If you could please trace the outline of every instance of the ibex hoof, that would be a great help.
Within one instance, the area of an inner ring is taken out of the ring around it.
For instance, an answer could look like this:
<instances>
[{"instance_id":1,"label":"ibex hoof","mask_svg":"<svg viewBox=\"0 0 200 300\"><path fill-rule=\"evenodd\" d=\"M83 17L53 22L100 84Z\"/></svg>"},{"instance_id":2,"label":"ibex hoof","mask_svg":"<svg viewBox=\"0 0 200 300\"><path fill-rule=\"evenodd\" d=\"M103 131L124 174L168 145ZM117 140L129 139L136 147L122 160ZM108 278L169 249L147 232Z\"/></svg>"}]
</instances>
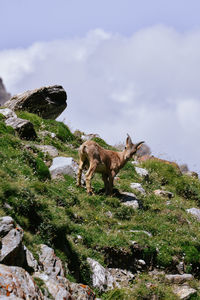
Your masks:
<instances>
[{"instance_id":1,"label":"ibex hoof","mask_svg":"<svg viewBox=\"0 0 200 300\"><path fill-rule=\"evenodd\" d=\"M94 193L93 191L88 191L87 194L91 196L95 194Z\"/></svg>"}]
</instances>

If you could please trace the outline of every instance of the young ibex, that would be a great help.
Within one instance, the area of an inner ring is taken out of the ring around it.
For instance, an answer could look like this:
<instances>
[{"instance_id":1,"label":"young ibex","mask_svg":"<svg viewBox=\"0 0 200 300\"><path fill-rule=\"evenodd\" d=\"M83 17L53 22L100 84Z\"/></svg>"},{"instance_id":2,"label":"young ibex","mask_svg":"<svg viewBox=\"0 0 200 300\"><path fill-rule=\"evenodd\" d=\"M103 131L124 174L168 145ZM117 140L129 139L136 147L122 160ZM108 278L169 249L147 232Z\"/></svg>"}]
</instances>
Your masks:
<instances>
[{"instance_id":1,"label":"young ibex","mask_svg":"<svg viewBox=\"0 0 200 300\"><path fill-rule=\"evenodd\" d=\"M87 193L92 195L91 180L95 172L102 174L102 178L104 182L105 190L106 194L113 194L113 182L114 178L119 171L126 163L137 151L144 142L143 141L133 145L131 138L128 134L126 141L126 146L123 152L118 152L104 149L95 142L90 140L85 142L80 146L79 151L80 160L79 164L79 168L77 176L77 186L81 186L81 181L82 171L85 166L88 165L88 169L86 175L85 174Z\"/></svg>"}]
</instances>

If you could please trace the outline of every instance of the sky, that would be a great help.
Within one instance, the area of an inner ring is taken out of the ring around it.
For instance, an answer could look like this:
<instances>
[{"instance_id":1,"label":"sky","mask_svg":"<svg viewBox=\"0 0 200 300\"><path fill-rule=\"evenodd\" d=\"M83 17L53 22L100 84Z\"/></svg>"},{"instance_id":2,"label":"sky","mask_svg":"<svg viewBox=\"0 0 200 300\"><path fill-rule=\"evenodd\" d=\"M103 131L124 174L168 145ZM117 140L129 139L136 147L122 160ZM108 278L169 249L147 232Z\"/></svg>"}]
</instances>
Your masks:
<instances>
[{"instance_id":1,"label":"sky","mask_svg":"<svg viewBox=\"0 0 200 300\"><path fill-rule=\"evenodd\" d=\"M114 144L124 142L128 132L135 142L145 140L150 147L154 155L181 163L187 163L190 169L200 173L200 163L199 156L200 140L199 136L200 128L199 116L200 112L200 20L199 16L200 6L200 0L136 0L27 0L0 0L0 75L3 79L7 89L12 94L17 94L29 89L34 89L41 86L59 84L63 85L68 95L68 107L58 119L69 125L72 130L79 129L88 133L97 133L109 143Z\"/></svg>"}]
</instances>

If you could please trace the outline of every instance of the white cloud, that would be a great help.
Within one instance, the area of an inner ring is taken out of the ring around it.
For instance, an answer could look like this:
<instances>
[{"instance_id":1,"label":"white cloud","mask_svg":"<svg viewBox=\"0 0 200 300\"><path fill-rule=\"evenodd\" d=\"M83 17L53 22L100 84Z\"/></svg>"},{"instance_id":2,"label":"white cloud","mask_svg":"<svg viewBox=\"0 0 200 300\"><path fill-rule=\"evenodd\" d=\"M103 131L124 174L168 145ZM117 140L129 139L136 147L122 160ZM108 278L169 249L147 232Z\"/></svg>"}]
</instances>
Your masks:
<instances>
[{"instance_id":1,"label":"white cloud","mask_svg":"<svg viewBox=\"0 0 200 300\"><path fill-rule=\"evenodd\" d=\"M167 158L188 163L193 168L200 170L200 165L194 166L195 162L199 162L199 153L200 141L197 137L199 133L200 93L199 79L200 75L200 31L179 33L173 29L162 26L156 26L135 32L131 37L125 37L115 34L108 33L100 29L90 31L85 37L54 41L50 42L36 43L25 49L14 49L0 52L0 75L4 80L8 90L13 93L17 93L44 85L55 84L62 84L68 93L68 107L59 119L65 119L74 129L78 128L90 132L97 132L109 142L113 143L124 140L127 132L136 140L145 139L155 153L162 154Z\"/></svg>"}]
</instances>

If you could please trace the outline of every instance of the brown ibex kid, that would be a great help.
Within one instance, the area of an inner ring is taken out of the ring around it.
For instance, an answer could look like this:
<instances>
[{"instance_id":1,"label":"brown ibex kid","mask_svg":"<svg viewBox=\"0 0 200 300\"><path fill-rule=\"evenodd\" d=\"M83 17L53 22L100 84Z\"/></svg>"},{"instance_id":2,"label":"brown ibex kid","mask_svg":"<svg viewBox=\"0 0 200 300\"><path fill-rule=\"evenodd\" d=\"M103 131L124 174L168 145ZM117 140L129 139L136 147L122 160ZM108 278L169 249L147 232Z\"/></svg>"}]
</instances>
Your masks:
<instances>
[{"instance_id":1,"label":"brown ibex kid","mask_svg":"<svg viewBox=\"0 0 200 300\"><path fill-rule=\"evenodd\" d=\"M85 174L87 193L92 195L91 180L95 172L102 174L102 178L104 182L105 190L106 194L113 194L113 182L114 178L119 171L126 163L137 151L144 142L143 141L133 145L131 138L128 134L126 141L126 146L123 152L118 152L104 149L100 145L93 141L87 141L82 144L79 149L80 162L79 163L79 168L77 176L77 186L81 186L81 181L82 171L84 167L88 165L88 169L86 175Z\"/></svg>"}]
</instances>

